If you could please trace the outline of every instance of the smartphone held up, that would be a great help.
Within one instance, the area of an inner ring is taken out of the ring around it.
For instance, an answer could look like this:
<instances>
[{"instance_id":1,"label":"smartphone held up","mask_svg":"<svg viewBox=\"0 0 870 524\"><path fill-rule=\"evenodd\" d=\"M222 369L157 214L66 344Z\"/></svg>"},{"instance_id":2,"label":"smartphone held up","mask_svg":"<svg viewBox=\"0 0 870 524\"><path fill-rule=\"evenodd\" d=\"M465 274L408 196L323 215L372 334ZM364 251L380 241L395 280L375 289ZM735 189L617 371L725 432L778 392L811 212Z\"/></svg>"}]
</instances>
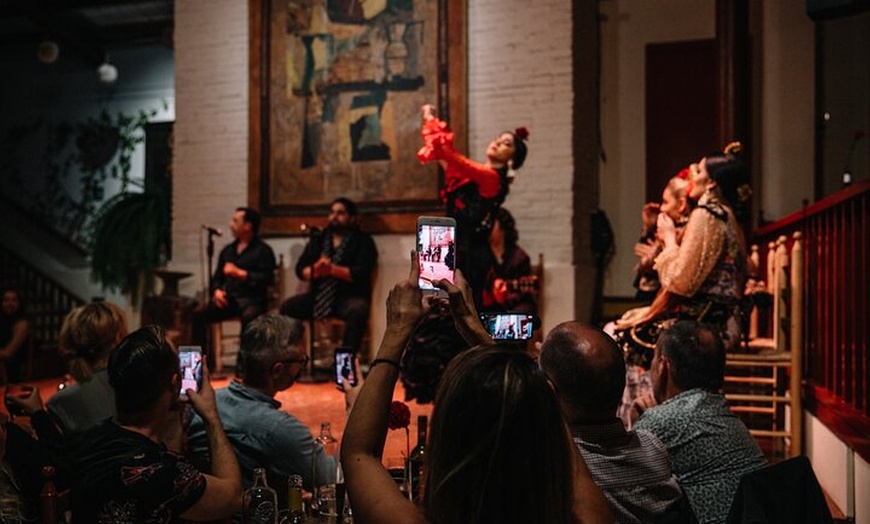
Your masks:
<instances>
[{"instance_id":1,"label":"smartphone held up","mask_svg":"<svg viewBox=\"0 0 870 524\"><path fill-rule=\"evenodd\" d=\"M180 346L179 353L181 384L180 391L182 396L186 396L186 391L189 389L199 392L202 385L202 360L203 358L201 346Z\"/></svg>"},{"instance_id":2,"label":"smartphone held up","mask_svg":"<svg viewBox=\"0 0 870 524\"><path fill-rule=\"evenodd\" d=\"M480 314L480 319L486 330L494 340L528 340L532 338L534 330L536 326L536 318L533 314L504 312L506 313L486 313Z\"/></svg>"},{"instance_id":3,"label":"smartphone held up","mask_svg":"<svg viewBox=\"0 0 870 524\"><path fill-rule=\"evenodd\" d=\"M443 291L435 287L432 282L443 279L453 282L456 265L456 220L449 217L438 217L422 216L417 218L417 229L416 246L420 268L419 287L425 292L436 294L443 294Z\"/></svg>"},{"instance_id":4,"label":"smartphone held up","mask_svg":"<svg viewBox=\"0 0 870 524\"><path fill-rule=\"evenodd\" d=\"M345 381L351 386L356 386L358 379L354 364L355 354L353 349L348 347L340 346L335 348L334 359L334 378L337 385L340 389Z\"/></svg>"}]
</instances>

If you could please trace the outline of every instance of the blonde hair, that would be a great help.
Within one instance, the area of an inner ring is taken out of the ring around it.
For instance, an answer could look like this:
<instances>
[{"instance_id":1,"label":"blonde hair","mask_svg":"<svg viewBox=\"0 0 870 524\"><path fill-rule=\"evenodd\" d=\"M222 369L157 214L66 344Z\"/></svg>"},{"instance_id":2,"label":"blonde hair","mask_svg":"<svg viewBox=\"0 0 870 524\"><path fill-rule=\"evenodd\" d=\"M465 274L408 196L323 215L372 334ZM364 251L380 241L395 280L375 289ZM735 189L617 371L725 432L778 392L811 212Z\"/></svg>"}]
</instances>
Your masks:
<instances>
[{"instance_id":1,"label":"blonde hair","mask_svg":"<svg viewBox=\"0 0 870 524\"><path fill-rule=\"evenodd\" d=\"M127 335L127 326L123 311L115 304L108 302L93 302L73 309L65 318L60 331L59 344L62 351L70 356L70 372L78 382L85 382L91 379L94 365L108 356L117 343Z\"/></svg>"},{"instance_id":2,"label":"blonde hair","mask_svg":"<svg viewBox=\"0 0 870 524\"><path fill-rule=\"evenodd\" d=\"M667 182L666 189L670 191L674 196L678 200L686 198L689 185L689 181L679 176L674 176Z\"/></svg>"}]
</instances>

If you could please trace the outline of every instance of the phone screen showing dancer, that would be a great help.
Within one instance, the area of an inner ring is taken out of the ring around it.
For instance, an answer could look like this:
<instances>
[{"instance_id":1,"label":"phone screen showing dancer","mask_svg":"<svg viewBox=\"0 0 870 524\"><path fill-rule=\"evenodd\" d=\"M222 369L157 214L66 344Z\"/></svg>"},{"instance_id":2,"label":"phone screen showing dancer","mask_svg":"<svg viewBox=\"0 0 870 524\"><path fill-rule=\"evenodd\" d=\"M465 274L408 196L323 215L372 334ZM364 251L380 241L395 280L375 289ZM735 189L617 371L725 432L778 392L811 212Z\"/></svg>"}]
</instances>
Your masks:
<instances>
[{"instance_id":1,"label":"phone screen showing dancer","mask_svg":"<svg viewBox=\"0 0 870 524\"><path fill-rule=\"evenodd\" d=\"M434 217L422 216L417 219L417 250L420 267L419 286L423 292L444 293L433 285L434 280L446 279L453 283L456 264L456 223L454 219L447 217Z\"/></svg>"},{"instance_id":2,"label":"phone screen showing dancer","mask_svg":"<svg viewBox=\"0 0 870 524\"><path fill-rule=\"evenodd\" d=\"M202 384L202 350L200 346L181 346L179 349L179 356L181 380L181 384L180 391L181 395L186 396L186 391L189 389L199 392Z\"/></svg>"},{"instance_id":3,"label":"phone screen showing dancer","mask_svg":"<svg viewBox=\"0 0 870 524\"><path fill-rule=\"evenodd\" d=\"M334 376L336 385L340 387L346 380L350 386L357 386L357 377L355 372L354 361L355 356L353 348L340 346L335 348L334 357Z\"/></svg>"},{"instance_id":4,"label":"phone screen showing dancer","mask_svg":"<svg viewBox=\"0 0 870 524\"><path fill-rule=\"evenodd\" d=\"M535 325L535 319L534 315L523 313L484 313L480 315L481 321L487 331L494 340L527 340L532 338L533 332Z\"/></svg>"}]
</instances>

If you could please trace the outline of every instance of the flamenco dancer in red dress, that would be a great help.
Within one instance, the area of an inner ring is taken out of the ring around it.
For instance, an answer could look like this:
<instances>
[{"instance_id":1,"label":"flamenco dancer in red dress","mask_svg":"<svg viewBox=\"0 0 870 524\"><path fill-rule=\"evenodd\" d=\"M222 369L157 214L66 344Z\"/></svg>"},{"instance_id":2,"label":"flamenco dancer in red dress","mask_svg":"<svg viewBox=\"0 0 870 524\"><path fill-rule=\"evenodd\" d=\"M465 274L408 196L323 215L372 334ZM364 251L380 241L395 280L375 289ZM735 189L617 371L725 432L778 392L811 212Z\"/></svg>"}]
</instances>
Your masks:
<instances>
[{"instance_id":1,"label":"flamenco dancer in red dress","mask_svg":"<svg viewBox=\"0 0 870 524\"><path fill-rule=\"evenodd\" d=\"M416 153L421 163L436 161L444 168L445 186L441 196L446 206L447 215L457 220L458 264L465 272L471 245L486 243L496 213L507 195L513 172L522 166L526 157L529 132L524 126L512 132L506 131L498 135L486 149L486 163L478 163L457 152L454 146L454 133L449 130L447 123L436 117L434 106L427 104L421 108L423 123L421 132L425 145Z\"/></svg>"}]
</instances>

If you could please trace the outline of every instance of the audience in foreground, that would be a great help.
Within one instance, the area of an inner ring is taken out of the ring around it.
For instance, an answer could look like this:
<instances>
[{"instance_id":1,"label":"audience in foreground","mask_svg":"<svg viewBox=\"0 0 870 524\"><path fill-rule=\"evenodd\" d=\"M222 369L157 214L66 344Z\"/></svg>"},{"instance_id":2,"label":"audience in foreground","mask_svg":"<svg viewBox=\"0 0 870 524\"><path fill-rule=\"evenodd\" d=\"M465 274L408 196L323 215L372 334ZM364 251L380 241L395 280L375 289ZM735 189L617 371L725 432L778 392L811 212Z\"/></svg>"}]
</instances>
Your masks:
<instances>
[{"instance_id":1,"label":"audience in foreground","mask_svg":"<svg viewBox=\"0 0 870 524\"><path fill-rule=\"evenodd\" d=\"M276 488L281 506L285 508L287 478L291 475L302 475L306 488L311 489L315 484L312 474L312 454L316 452L316 485L328 483L330 472L336 472L335 459L325 452L322 446L316 445L309 428L294 416L280 409L281 405L275 398L277 393L288 389L295 383L306 362L306 356L302 347L303 329L300 321L280 315L263 315L251 321L242 332L240 347L240 361L243 371L241 380L231 381L228 387L216 391L216 403L224 429L241 466L243 487L247 488L253 484L253 469L266 467L270 485ZM188 431L190 452L194 455L208 454L208 441L207 428L202 417L194 416Z\"/></svg>"},{"instance_id":2,"label":"audience in foreground","mask_svg":"<svg viewBox=\"0 0 870 524\"><path fill-rule=\"evenodd\" d=\"M48 409L55 417L65 432L76 432L83 431L100 422L115 415L114 391L109 383L107 367L110 352L128 334L124 314L118 306L109 302L93 302L76 308L67 315L62 325L59 338L60 348L70 356L70 371L77 383L57 392L47 402Z\"/></svg>"},{"instance_id":3,"label":"audience in foreground","mask_svg":"<svg viewBox=\"0 0 870 524\"><path fill-rule=\"evenodd\" d=\"M595 482L603 491L618 523L657 522L666 512L677 515L679 511L689 512L688 507L680 507L682 492L671 470L668 451L658 438L648 431L626 431L623 422L615 415L625 387L625 364L622 351L613 339L602 331L578 322L565 322L555 327L544 339L539 359L541 368L554 384L558 399L574 440ZM686 519L678 522L690 522L687 514Z\"/></svg>"},{"instance_id":4,"label":"audience in foreground","mask_svg":"<svg viewBox=\"0 0 870 524\"><path fill-rule=\"evenodd\" d=\"M387 325L383 341L345 429L342 447L342 465L355 516L362 522L497 523L535 523L612 522L607 503L572 444L551 387L526 353L483 345L460 354L449 363L436 396L427 454L422 507L417 507L404 496L381 463L389 410L402 354L424 312L421 293L417 286L418 261L413 253L410 278L396 285L387 299ZM488 339L477 318L467 285L457 271L458 288L442 280L436 284L450 295L450 307L459 332L473 344Z\"/></svg>"},{"instance_id":5,"label":"audience in foreground","mask_svg":"<svg viewBox=\"0 0 870 524\"><path fill-rule=\"evenodd\" d=\"M724 396L720 393L724 380L725 348L718 334L711 327L692 321L679 321L662 333L657 342L650 372L654 398L644 396L635 400L632 414L641 413L634 426L637 431L650 431L664 443L670 453L674 471L701 524L724 522L741 477L746 473L767 466L766 460L758 445L745 426L728 407Z\"/></svg>"},{"instance_id":6,"label":"audience in foreground","mask_svg":"<svg viewBox=\"0 0 870 524\"><path fill-rule=\"evenodd\" d=\"M182 518L188 520L208 520L226 518L241 509L242 495L239 466L222 427L206 367L201 392L185 391L190 403L204 421L211 451L211 475L200 473L179 454L183 436L178 355L167 341L162 330L155 326L145 326L123 339L110 357L108 364L109 381L114 390L117 413L116 421L106 421L84 433L78 442L71 443L72 477L71 507L74 522L90 523L145 522L175 522Z\"/></svg>"}]
</instances>

